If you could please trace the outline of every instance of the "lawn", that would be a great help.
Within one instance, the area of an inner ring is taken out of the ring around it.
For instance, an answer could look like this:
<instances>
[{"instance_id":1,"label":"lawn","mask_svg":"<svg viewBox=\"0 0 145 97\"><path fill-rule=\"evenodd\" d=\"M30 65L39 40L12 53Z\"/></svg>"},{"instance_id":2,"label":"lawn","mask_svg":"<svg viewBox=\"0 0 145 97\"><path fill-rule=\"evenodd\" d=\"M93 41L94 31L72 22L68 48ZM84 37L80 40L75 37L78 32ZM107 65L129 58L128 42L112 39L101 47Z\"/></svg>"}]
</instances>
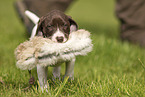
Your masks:
<instances>
[{"instance_id":1,"label":"lawn","mask_svg":"<svg viewBox=\"0 0 145 97\"><path fill-rule=\"evenodd\" d=\"M29 77L28 71L23 71L17 68L16 68L15 64L14 49L22 42L28 39L27 34L23 25L18 18L13 6L14 0L1 0L0 3L0 96L9 97L17 96L21 97L40 96L74 96L78 97L91 96L110 96L115 97L121 96L141 97L145 96L145 80L144 82L145 74L145 52L144 48L140 48L138 45L134 45L127 42L121 42L119 38L119 24L115 16L115 0L76 0L70 7L67 11L66 14L70 15L78 24L80 28L84 28L92 33L92 38L94 46L93 51L86 56L81 56L77 57L77 60L75 66L75 80L71 82L68 82L67 79L63 82L57 83L53 83L51 78L52 76L52 68L49 68L48 77L48 82L50 86L48 94L47 92L42 93L39 87L38 79L37 76L36 69L32 70L33 75L36 80L35 85L31 88L27 90L23 90L30 85L28 83ZM61 73L63 78L64 72L64 65L62 65L62 71Z\"/></svg>"}]
</instances>

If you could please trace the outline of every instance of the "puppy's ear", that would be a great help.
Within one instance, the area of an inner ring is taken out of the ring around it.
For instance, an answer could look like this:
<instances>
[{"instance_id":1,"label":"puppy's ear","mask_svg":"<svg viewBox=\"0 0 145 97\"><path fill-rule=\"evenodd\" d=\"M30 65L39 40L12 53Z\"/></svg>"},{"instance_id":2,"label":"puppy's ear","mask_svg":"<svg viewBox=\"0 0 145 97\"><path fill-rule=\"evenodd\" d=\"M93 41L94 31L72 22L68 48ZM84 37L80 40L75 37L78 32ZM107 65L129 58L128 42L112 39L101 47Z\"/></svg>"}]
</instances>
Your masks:
<instances>
[{"instance_id":1,"label":"puppy's ear","mask_svg":"<svg viewBox=\"0 0 145 97\"><path fill-rule=\"evenodd\" d=\"M38 36L42 36L44 33L43 32L44 20L46 18L42 17L39 19L37 31L36 35L37 34Z\"/></svg>"},{"instance_id":2,"label":"puppy's ear","mask_svg":"<svg viewBox=\"0 0 145 97\"><path fill-rule=\"evenodd\" d=\"M68 16L70 24L70 32L72 32L78 30L78 26L76 22L70 17L72 16Z\"/></svg>"}]
</instances>

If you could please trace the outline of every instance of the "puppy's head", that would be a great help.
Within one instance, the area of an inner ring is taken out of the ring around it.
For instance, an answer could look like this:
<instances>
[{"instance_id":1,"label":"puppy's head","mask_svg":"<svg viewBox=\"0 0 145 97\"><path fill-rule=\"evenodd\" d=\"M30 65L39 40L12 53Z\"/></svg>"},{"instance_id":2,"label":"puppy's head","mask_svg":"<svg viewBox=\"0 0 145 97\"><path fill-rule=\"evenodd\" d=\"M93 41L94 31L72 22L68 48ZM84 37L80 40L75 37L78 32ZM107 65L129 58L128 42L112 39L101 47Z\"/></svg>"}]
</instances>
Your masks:
<instances>
[{"instance_id":1,"label":"puppy's head","mask_svg":"<svg viewBox=\"0 0 145 97\"><path fill-rule=\"evenodd\" d=\"M70 33L73 31L76 31L78 27L76 23L71 17L66 15L62 12L57 10L54 10L50 12L45 16L41 17L39 21L37 30L37 34L42 34L44 38L45 37L51 39L52 41L62 43L67 41Z\"/></svg>"}]
</instances>

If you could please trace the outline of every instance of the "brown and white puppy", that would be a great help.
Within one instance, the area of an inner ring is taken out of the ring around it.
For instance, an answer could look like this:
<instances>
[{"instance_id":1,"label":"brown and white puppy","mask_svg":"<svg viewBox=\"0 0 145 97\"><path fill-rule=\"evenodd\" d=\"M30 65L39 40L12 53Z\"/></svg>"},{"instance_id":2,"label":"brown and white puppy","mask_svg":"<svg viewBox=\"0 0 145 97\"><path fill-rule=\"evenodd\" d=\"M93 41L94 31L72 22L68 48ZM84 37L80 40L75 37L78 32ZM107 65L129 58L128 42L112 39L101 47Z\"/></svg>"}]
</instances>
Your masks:
<instances>
[{"instance_id":1,"label":"brown and white puppy","mask_svg":"<svg viewBox=\"0 0 145 97\"><path fill-rule=\"evenodd\" d=\"M62 43L66 42L68 40L69 36L72 31L76 31L78 28L77 24L71 17L66 15L62 12L57 10L50 11L47 15L43 16L40 18L38 24L34 27L34 32L33 30L32 33L31 39L35 34L38 36L42 36L46 38L48 38L55 42ZM47 88L47 73L48 69L47 67L43 67L39 65L37 65L37 72L40 85L43 92L43 89ZM75 58L68 62L66 62L66 68L64 77L67 76L69 76L69 79L73 80L74 78L74 70ZM56 78L60 79L60 72L61 68L59 64L55 64L57 65L53 68L53 79L55 80ZM37 28L37 31L35 31L36 30Z\"/></svg>"},{"instance_id":2,"label":"brown and white puppy","mask_svg":"<svg viewBox=\"0 0 145 97\"><path fill-rule=\"evenodd\" d=\"M52 41L59 42L59 43L64 42L66 42L68 38L70 33L73 31L77 30L77 25L75 21L71 19L72 18L66 15L62 12L57 10L54 10L50 12L46 15L40 18L38 25L37 33L38 35L42 35L42 33L44 37L52 39Z\"/></svg>"}]
</instances>

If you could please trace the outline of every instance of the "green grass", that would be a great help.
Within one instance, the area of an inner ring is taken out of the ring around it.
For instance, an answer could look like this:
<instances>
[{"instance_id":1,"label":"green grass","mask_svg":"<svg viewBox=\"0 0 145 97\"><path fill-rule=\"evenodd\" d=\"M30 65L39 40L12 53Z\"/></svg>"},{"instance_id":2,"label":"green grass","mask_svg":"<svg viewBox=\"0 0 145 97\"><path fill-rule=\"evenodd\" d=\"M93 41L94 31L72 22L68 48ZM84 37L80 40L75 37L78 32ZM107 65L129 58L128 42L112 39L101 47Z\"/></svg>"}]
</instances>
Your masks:
<instances>
[{"instance_id":1,"label":"green grass","mask_svg":"<svg viewBox=\"0 0 145 97\"><path fill-rule=\"evenodd\" d=\"M26 97L35 96L74 96L78 97L89 96L110 96L115 97L121 96L141 97L145 96L145 80L144 82L145 74L145 52L144 48L140 48L139 46L131 44L127 42L122 43L119 38L119 32L117 19L115 17L114 8L115 4L114 0L108 0L110 1L104 0L76 0L66 13L71 16L78 22L79 28L83 28L89 30L92 34L92 38L94 46L93 51L86 56L77 57L75 68L75 80L71 82L68 82L67 79L62 83L58 84L54 84L51 79L52 75L51 72L53 68L49 68L48 81L50 86L48 94L47 92L41 93L39 86L36 69L32 70L33 76L35 77L36 81L34 86L28 90L24 91L24 88L30 85L28 84L29 76L27 71L23 71L15 67L15 63L14 50L18 44L28 39L25 29L18 18L14 9L13 4L14 0L1 0L0 3L0 82L0 96L8 97L12 96L17 96L21 97L28 96ZM64 75L64 64L62 70L61 74Z\"/></svg>"}]
</instances>

